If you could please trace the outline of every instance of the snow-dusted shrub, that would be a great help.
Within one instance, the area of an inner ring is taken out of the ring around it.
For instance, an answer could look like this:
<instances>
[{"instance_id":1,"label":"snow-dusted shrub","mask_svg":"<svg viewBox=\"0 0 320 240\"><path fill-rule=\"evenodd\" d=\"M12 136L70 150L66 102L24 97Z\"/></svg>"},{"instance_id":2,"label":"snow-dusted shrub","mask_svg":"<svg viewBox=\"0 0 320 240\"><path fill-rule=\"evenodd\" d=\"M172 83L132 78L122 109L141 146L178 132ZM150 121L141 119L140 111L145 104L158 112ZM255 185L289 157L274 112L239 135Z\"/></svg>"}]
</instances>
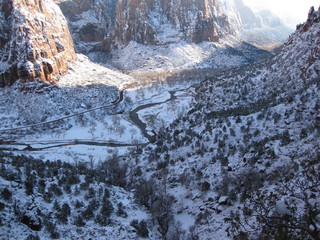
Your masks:
<instances>
[{"instance_id":1,"label":"snow-dusted shrub","mask_svg":"<svg viewBox=\"0 0 320 240\"><path fill-rule=\"evenodd\" d=\"M158 226L158 232L164 237L166 236L170 228L170 226L173 222L173 216L172 209L171 209L174 199L173 197L169 195L162 192L156 192L156 197L152 203L150 208L153 219L154 219Z\"/></svg>"},{"instance_id":2,"label":"snow-dusted shrub","mask_svg":"<svg viewBox=\"0 0 320 240\"><path fill-rule=\"evenodd\" d=\"M100 167L99 165L99 168L104 169L107 173L107 182L111 184L116 186L125 187L127 182L126 177L128 166L126 163L121 163L116 155L115 154L112 158L102 163Z\"/></svg>"},{"instance_id":3,"label":"snow-dusted shrub","mask_svg":"<svg viewBox=\"0 0 320 240\"><path fill-rule=\"evenodd\" d=\"M8 188L4 188L3 190L2 188L1 195L2 199L4 199L6 201L10 201L12 197L12 193L9 189L8 191Z\"/></svg>"},{"instance_id":4,"label":"snow-dusted shrub","mask_svg":"<svg viewBox=\"0 0 320 240\"><path fill-rule=\"evenodd\" d=\"M38 235L30 234L29 234L27 238L24 240L40 240L40 237Z\"/></svg>"},{"instance_id":5,"label":"snow-dusted shrub","mask_svg":"<svg viewBox=\"0 0 320 240\"><path fill-rule=\"evenodd\" d=\"M95 219L95 222L101 225L101 226L105 226L111 223L111 219L110 217L114 210L114 208L110 200L106 198L106 195L104 195L102 205L100 209L99 214L98 213Z\"/></svg>"},{"instance_id":6,"label":"snow-dusted shrub","mask_svg":"<svg viewBox=\"0 0 320 240\"><path fill-rule=\"evenodd\" d=\"M130 224L136 231L137 235L142 238L147 238L149 235L149 230L148 230L146 221L143 220L139 222L138 220L132 220Z\"/></svg>"},{"instance_id":7,"label":"snow-dusted shrub","mask_svg":"<svg viewBox=\"0 0 320 240\"><path fill-rule=\"evenodd\" d=\"M116 212L117 216L124 217L122 218L127 218L128 216L127 212L125 211L125 207L122 202L119 202L117 205L117 210Z\"/></svg>"},{"instance_id":8,"label":"snow-dusted shrub","mask_svg":"<svg viewBox=\"0 0 320 240\"><path fill-rule=\"evenodd\" d=\"M83 221L83 219L79 214L77 217L76 215L74 222L73 221L74 225L76 225L78 227L83 227L87 224Z\"/></svg>"},{"instance_id":9,"label":"snow-dusted shrub","mask_svg":"<svg viewBox=\"0 0 320 240\"><path fill-rule=\"evenodd\" d=\"M239 173L225 173L220 183L216 184L216 190L219 195L224 196L228 196L232 200L240 199L241 203L242 202L251 197L254 192L262 187L266 178L264 174L259 172L253 168L248 169L244 170Z\"/></svg>"},{"instance_id":10,"label":"snow-dusted shrub","mask_svg":"<svg viewBox=\"0 0 320 240\"><path fill-rule=\"evenodd\" d=\"M5 206L5 204L1 202L0 203L0 211L4 210ZM0 225L1 225L1 224L0 223Z\"/></svg>"},{"instance_id":11,"label":"snow-dusted shrub","mask_svg":"<svg viewBox=\"0 0 320 240\"><path fill-rule=\"evenodd\" d=\"M299 163L293 163L287 166L282 166L273 173L273 181L278 184L273 188L259 188L253 190L250 197L245 199L243 206L237 211L232 213L226 221L231 223L229 230L230 236L235 239L239 239L242 235L246 237L241 239L303 239L310 240L319 239L320 233L320 176L319 153L318 156L309 158Z\"/></svg>"},{"instance_id":12,"label":"snow-dusted shrub","mask_svg":"<svg viewBox=\"0 0 320 240\"><path fill-rule=\"evenodd\" d=\"M202 191L206 191L210 190L211 184L207 181L205 181L201 183L201 189Z\"/></svg>"},{"instance_id":13,"label":"snow-dusted shrub","mask_svg":"<svg viewBox=\"0 0 320 240\"><path fill-rule=\"evenodd\" d=\"M53 227L48 229L49 234L50 232L50 237L53 239L59 239L60 237L60 233L59 233L57 229L56 231L56 226L54 223Z\"/></svg>"},{"instance_id":14,"label":"snow-dusted shrub","mask_svg":"<svg viewBox=\"0 0 320 240\"><path fill-rule=\"evenodd\" d=\"M69 223L68 222L68 217L70 216L71 212L70 206L66 203L64 203L61 207L60 211L56 214L57 219L62 223L65 224Z\"/></svg>"},{"instance_id":15,"label":"snow-dusted shrub","mask_svg":"<svg viewBox=\"0 0 320 240\"><path fill-rule=\"evenodd\" d=\"M61 189L57 184L54 183L49 186L48 191L53 193L57 196L59 196L63 195L63 193Z\"/></svg>"},{"instance_id":16,"label":"snow-dusted shrub","mask_svg":"<svg viewBox=\"0 0 320 240\"><path fill-rule=\"evenodd\" d=\"M154 197L155 187L156 187L155 184L154 180L150 180L148 181L144 179L142 179L138 182L136 183L135 190L135 197L138 201L141 204L147 207L148 208L150 208L153 200L155 196Z\"/></svg>"}]
</instances>

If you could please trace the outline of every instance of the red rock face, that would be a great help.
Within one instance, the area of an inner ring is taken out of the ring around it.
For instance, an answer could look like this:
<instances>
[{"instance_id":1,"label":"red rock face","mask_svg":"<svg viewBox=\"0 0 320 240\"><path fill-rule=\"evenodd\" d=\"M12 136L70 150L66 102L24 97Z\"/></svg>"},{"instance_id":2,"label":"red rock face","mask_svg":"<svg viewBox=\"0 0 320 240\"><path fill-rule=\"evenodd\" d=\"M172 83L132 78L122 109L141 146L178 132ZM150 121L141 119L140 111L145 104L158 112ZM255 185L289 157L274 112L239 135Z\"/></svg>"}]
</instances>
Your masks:
<instances>
[{"instance_id":1,"label":"red rock face","mask_svg":"<svg viewBox=\"0 0 320 240\"><path fill-rule=\"evenodd\" d=\"M177 1L173 0L169 1L164 0L160 0L160 4L163 10L168 16L169 21L173 23L177 28L177 30L183 33L185 40L197 43L204 41L217 41L221 38L227 35L231 34L231 35L235 34L236 25L232 27L226 15L221 12L219 6L215 0L201 0L197 1L191 0L183 0Z\"/></svg>"},{"instance_id":2,"label":"red rock face","mask_svg":"<svg viewBox=\"0 0 320 240\"><path fill-rule=\"evenodd\" d=\"M67 72L68 63L75 58L75 53L72 39L70 35L67 23L58 6L50 0L4 0L0 14L0 30L2 29L4 34L0 38L0 86L6 86L11 84L18 80L23 82L37 80L53 83L59 80L59 77Z\"/></svg>"},{"instance_id":3,"label":"red rock face","mask_svg":"<svg viewBox=\"0 0 320 240\"><path fill-rule=\"evenodd\" d=\"M77 0L64 1L60 3L60 7L70 23L72 33L80 51L86 52L99 49L109 49L121 45L125 45L133 40L143 44L162 44L174 41L169 37L163 37L168 32L173 33L175 39L183 40L198 43L204 41L217 41L226 35L235 34L237 28L236 24L232 24L230 20L222 11L215 0L109 0L99 1ZM89 38L87 32L90 31L92 36L99 36L92 39ZM82 42L91 43L83 47Z\"/></svg>"}]
</instances>

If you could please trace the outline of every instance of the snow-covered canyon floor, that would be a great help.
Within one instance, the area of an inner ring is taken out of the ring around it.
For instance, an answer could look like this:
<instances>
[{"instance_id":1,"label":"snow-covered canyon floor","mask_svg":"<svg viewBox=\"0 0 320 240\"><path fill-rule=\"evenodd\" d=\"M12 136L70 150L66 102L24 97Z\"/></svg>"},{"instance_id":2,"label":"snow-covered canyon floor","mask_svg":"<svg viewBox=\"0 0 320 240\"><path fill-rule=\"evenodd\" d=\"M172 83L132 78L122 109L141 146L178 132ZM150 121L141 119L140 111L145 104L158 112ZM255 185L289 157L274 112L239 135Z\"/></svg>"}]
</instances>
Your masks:
<instances>
[{"instance_id":1,"label":"snow-covered canyon floor","mask_svg":"<svg viewBox=\"0 0 320 240\"><path fill-rule=\"evenodd\" d=\"M104 161L115 154L121 156L127 154L135 147L149 143L148 136L155 136L155 130L167 126L179 116L189 110L188 106L192 98L192 91L188 88L197 81L185 81L155 82L147 84L143 81L139 86L134 78L91 62L84 55L78 55L78 60L71 65L69 72L56 86L43 87L39 85L30 85L30 91L22 90L19 84L1 90L1 101L8 104L0 106L0 124L1 142L0 149L12 151L16 154L23 154L50 161L61 160L71 163L82 162L93 162L98 163ZM132 119L131 112L137 112L137 120Z\"/></svg>"}]
</instances>

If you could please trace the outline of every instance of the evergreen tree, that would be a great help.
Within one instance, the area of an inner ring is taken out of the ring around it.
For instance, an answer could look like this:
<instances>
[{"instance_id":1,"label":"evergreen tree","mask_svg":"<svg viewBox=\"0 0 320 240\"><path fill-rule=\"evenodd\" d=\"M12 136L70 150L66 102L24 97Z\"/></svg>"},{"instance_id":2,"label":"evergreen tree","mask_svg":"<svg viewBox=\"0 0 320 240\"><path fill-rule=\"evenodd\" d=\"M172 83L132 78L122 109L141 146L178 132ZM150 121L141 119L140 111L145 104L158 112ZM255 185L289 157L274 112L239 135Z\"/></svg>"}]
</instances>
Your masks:
<instances>
[{"instance_id":1,"label":"evergreen tree","mask_svg":"<svg viewBox=\"0 0 320 240\"><path fill-rule=\"evenodd\" d=\"M68 223L68 217L70 216L71 212L71 210L68 204L66 203L64 203L61 208L61 209L57 215L58 220L63 223L66 224Z\"/></svg>"},{"instance_id":2,"label":"evergreen tree","mask_svg":"<svg viewBox=\"0 0 320 240\"><path fill-rule=\"evenodd\" d=\"M84 227L86 225L81 216L79 215L75 218L74 222L74 226L75 225L78 227Z\"/></svg>"}]
</instances>

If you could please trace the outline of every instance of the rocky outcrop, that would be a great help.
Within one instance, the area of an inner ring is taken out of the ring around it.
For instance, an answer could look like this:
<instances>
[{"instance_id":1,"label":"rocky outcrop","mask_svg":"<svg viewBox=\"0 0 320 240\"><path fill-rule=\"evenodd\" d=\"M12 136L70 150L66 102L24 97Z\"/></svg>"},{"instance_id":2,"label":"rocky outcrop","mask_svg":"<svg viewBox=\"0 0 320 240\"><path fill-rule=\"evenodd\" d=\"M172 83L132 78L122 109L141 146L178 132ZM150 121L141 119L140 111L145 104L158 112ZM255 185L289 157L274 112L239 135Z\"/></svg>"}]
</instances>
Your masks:
<instances>
[{"instance_id":1,"label":"rocky outcrop","mask_svg":"<svg viewBox=\"0 0 320 240\"><path fill-rule=\"evenodd\" d=\"M37 79L44 82L46 81L52 83L58 80L60 76L67 72L68 63L75 58L75 52L72 39L65 19L58 6L50 0L1 0L0 19L0 87L10 85L17 80L24 82Z\"/></svg>"},{"instance_id":2,"label":"rocky outcrop","mask_svg":"<svg viewBox=\"0 0 320 240\"><path fill-rule=\"evenodd\" d=\"M309 29L313 24L313 23L317 23L320 22L320 5L317 12L314 7L311 7L308 14L308 18L306 22L302 24L297 25L297 30L301 30L301 29L305 32L307 32Z\"/></svg>"},{"instance_id":3,"label":"rocky outcrop","mask_svg":"<svg viewBox=\"0 0 320 240\"><path fill-rule=\"evenodd\" d=\"M221 4L215 0L139 0L106 0L104 1L72 0L60 2L60 6L63 12L69 21L72 33L78 48L80 52L84 52L100 50L109 50L110 48L128 44L131 40L144 44L164 44L184 40L197 43L204 41L217 41L227 35L235 34L239 27L239 21L226 15Z\"/></svg>"}]
</instances>

